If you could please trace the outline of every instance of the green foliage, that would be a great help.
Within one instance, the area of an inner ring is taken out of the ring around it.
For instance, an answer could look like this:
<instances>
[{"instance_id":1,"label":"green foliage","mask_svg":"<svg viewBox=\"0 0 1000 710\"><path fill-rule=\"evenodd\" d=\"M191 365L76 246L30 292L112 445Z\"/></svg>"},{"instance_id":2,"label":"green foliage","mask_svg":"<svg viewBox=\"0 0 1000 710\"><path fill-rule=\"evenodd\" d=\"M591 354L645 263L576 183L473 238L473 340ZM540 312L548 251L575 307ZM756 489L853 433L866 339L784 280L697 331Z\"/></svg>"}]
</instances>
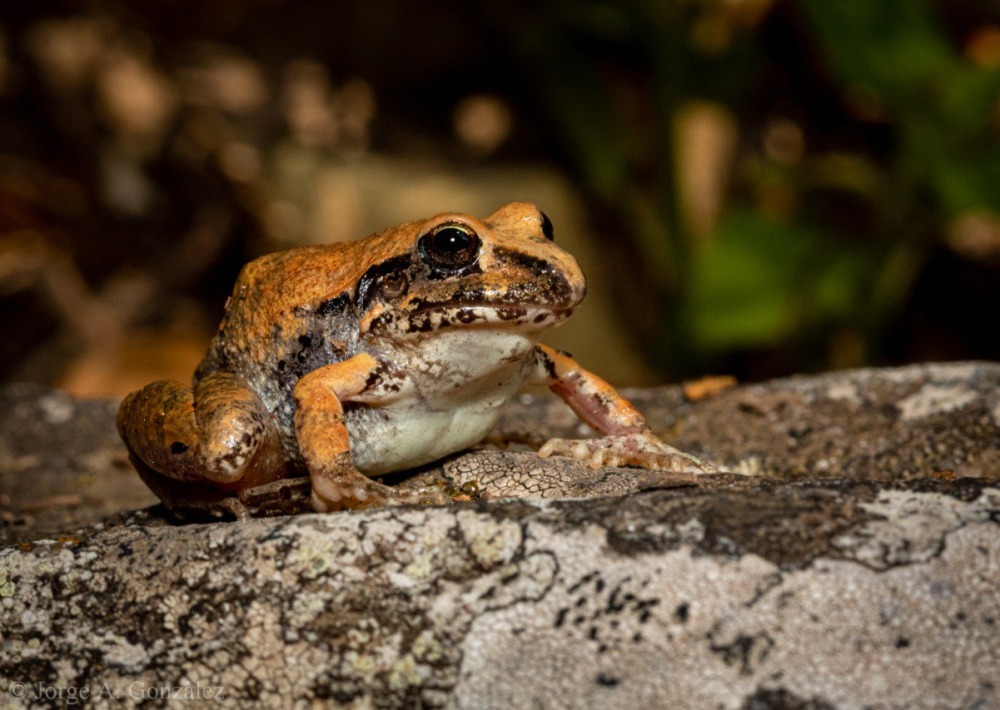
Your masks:
<instances>
[{"instance_id":1,"label":"green foliage","mask_svg":"<svg viewBox=\"0 0 1000 710\"><path fill-rule=\"evenodd\" d=\"M711 367L712 359L736 351L798 349L800 367L826 367L845 360L829 350L840 332L862 332L872 358L885 332L904 307L933 246L941 242L954 218L973 212L1000 213L1000 70L974 64L960 53L927 0L791 0L770 9L793 19L781 26L817 58L816 68L784 67L787 71L816 72L809 80L830 87L848 122L863 131L876 127L883 131L882 145L817 150L807 142L801 155L783 163L760 148L761 113L789 110L753 102L766 80L763 20L745 22L735 4L702 0L600 2L553 1L539 5L534 23L505 18L563 146L602 209L613 214L636 245L647 273L636 281L653 288L637 297L653 315L646 345L679 375ZM738 123L741 149L729 180L729 193L711 234L694 236L681 218L674 125L685 102L707 99L723 106ZM785 195L778 211L768 206L767 195ZM815 107L803 104L799 113L807 123ZM803 134L813 139L812 126L804 125Z\"/></svg>"},{"instance_id":2,"label":"green foliage","mask_svg":"<svg viewBox=\"0 0 1000 710\"><path fill-rule=\"evenodd\" d=\"M790 340L807 331L850 317L851 311L861 305L859 287L864 275L864 259L858 251L832 247L832 243L825 235L810 228L784 224L751 211L732 211L718 227L711 241L700 246L693 255L690 299L692 335L696 348L703 351L741 346L760 347L773 343L776 339Z\"/></svg>"}]
</instances>

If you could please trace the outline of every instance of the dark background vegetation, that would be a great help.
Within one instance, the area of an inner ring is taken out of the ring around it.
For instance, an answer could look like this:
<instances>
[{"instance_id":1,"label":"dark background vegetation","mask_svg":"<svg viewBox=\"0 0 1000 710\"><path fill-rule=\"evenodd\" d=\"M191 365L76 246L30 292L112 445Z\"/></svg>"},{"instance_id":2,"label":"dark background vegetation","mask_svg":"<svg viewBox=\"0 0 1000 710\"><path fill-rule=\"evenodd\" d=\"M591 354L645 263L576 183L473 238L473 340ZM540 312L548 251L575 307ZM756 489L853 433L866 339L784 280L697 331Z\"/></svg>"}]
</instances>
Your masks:
<instances>
[{"instance_id":1,"label":"dark background vegetation","mask_svg":"<svg viewBox=\"0 0 1000 710\"><path fill-rule=\"evenodd\" d=\"M515 176L528 166L553 166L572 181L585 224L613 284L611 309L658 380L725 371L747 380L838 367L1000 356L1000 57L1000 3L984 0L737 0L488 2L375 0L363 3L274 0L47 2L4 0L0 19L0 378L54 382L83 393L121 393L149 370L186 378L203 350L241 263L261 253L300 241L313 212L352 213L351 203L316 204L307 187L317 165L410 165L409 181L420 183L423 166L460 175L499 165ZM412 218L453 209L445 188ZM603 325L590 323L597 344Z\"/></svg>"}]
</instances>

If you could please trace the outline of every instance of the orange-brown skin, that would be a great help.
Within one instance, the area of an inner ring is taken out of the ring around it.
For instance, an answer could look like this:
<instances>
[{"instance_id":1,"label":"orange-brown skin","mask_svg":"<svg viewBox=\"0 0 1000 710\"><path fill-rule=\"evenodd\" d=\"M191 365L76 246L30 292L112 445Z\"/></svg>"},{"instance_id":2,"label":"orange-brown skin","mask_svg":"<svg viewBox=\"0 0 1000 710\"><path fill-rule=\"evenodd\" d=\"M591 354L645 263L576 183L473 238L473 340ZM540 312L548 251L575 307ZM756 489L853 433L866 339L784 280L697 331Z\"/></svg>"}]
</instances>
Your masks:
<instances>
[{"instance_id":1,"label":"orange-brown skin","mask_svg":"<svg viewBox=\"0 0 1000 710\"><path fill-rule=\"evenodd\" d=\"M483 220L460 214L443 214L383 231L357 242L305 247L268 255L249 263L240 274L216 336L190 388L174 382L155 382L123 400L117 427L142 478L177 513L193 508L242 516L282 511L282 503L301 495L300 476L309 475L311 506L320 511L401 503L434 503L449 500L437 489L405 494L371 480L369 476L425 463L475 443L490 429L502 406L525 382L546 384L567 401L584 420L608 436L581 447L578 442L549 442L539 454L566 453L600 463L700 471L712 470L710 465L671 449L654 437L637 411L602 380L579 367L572 359L534 342L543 330L561 324L585 295L585 279L573 257L553 244L551 223L533 205L513 202Z\"/></svg>"},{"instance_id":2,"label":"orange-brown skin","mask_svg":"<svg viewBox=\"0 0 1000 710\"><path fill-rule=\"evenodd\" d=\"M361 353L345 361L334 363L313 371L301 378L295 388L295 426L301 453L307 461L316 462L309 467L313 489L317 494L314 499L314 507L321 509L336 507L344 490L351 490L354 508L386 504L383 487L368 479L359 479L354 475L350 457L350 443L342 403L364 391L369 378L379 365L373 357L365 353Z\"/></svg>"}]
</instances>

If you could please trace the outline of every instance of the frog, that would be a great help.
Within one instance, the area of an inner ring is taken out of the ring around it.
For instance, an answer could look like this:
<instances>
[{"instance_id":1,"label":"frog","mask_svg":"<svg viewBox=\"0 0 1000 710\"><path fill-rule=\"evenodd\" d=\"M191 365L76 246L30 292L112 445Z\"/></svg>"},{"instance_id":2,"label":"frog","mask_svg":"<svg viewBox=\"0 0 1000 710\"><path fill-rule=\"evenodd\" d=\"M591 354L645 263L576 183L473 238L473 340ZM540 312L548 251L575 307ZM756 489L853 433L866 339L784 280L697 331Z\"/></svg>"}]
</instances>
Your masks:
<instances>
[{"instance_id":1,"label":"frog","mask_svg":"<svg viewBox=\"0 0 1000 710\"><path fill-rule=\"evenodd\" d=\"M322 513L409 504L446 504L455 498L438 486L404 490L378 480L383 476L438 461L483 441L497 421L504 406L526 386L545 385L601 436L588 439L550 439L537 450L540 457L565 456L584 460L591 466L654 468L693 479L716 470L711 463L668 445L653 433L641 413L603 379L583 368L569 355L538 342L544 332L565 322L586 295L586 278L574 256L555 244L552 221L532 203L513 201L483 219L460 213L447 213L385 229L362 240L303 246L267 254L247 263L239 273L220 324L189 386L170 380L156 381L125 397L118 408L117 428L139 475L173 514L204 513L241 519L304 509Z\"/></svg>"}]
</instances>

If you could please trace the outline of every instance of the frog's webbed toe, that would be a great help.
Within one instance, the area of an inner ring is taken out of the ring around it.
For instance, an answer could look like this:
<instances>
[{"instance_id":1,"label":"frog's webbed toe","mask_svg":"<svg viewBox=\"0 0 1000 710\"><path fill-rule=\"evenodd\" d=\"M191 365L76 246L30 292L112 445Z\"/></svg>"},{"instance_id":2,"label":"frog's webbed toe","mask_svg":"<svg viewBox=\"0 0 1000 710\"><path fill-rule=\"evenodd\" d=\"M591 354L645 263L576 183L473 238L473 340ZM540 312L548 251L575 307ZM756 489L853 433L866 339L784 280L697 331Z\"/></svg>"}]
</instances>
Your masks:
<instances>
[{"instance_id":1,"label":"frog's webbed toe","mask_svg":"<svg viewBox=\"0 0 1000 710\"><path fill-rule=\"evenodd\" d=\"M558 455L587 461L591 467L610 466L614 467L631 466L666 471L693 476L716 472L716 466L664 443L648 430L623 434L606 436L602 438L573 440L569 439L551 439L538 450L539 457Z\"/></svg>"}]
</instances>

